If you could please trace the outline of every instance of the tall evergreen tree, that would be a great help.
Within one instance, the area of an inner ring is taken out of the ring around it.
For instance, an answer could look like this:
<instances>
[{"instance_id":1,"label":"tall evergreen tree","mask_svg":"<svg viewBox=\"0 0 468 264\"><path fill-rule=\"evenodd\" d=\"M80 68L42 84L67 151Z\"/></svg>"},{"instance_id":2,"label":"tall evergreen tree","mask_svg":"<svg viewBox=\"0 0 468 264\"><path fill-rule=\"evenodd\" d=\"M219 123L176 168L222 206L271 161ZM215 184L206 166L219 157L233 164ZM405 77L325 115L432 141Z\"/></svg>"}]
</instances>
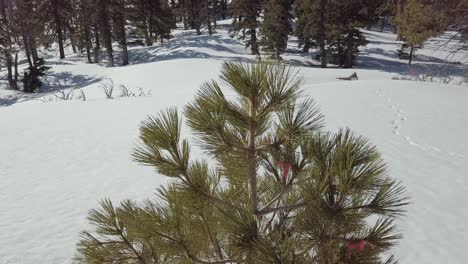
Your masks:
<instances>
[{"instance_id":1,"label":"tall evergreen tree","mask_svg":"<svg viewBox=\"0 0 468 264\"><path fill-rule=\"evenodd\" d=\"M297 17L297 25L295 33L299 37L301 45L304 45L304 51L308 51L312 44L316 46L320 52L320 63L321 67L326 67L329 62L348 68L352 67L360 46L366 45L365 37L359 29L376 21L375 11L372 11L369 7L371 0L351 0L347 1L331 0L317 0L313 1L303 0L299 0L295 2L295 13Z\"/></svg>"},{"instance_id":2,"label":"tall evergreen tree","mask_svg":"<svg viewBox=\"0 0 468 264\"><path fill-rule=\"evenodd\" d=\"M246 46L250 47L252 55L259 55L259 52L257 36L258 18L262 8L261 1L259 0L233 0L230 4L231 13L235 18L233 22L235 32L242 32L242 36L241 38L246 40Z\"/></svg>"},{"instance_id":3,"label":"tall evergreen tree","mask_svg":"<svg viewBox=\"0 0 468 264\"><path fill-rule=\"evenodd\" d=\"M260 43L264 48L267 51L273 52L276 59L280 59L281 55L285 51L287 47L288 37L291 30L291 19L292 17L290 13L291 5L290 0L267 0L264 11L264 20L261 26L262 39Z\"/></svg>"},{"instance_id":4,"label":"tall evergreen tree","mask_svg":"<svg viewBox=\"0 0 468 264\"><path fill-rule=\"evenodd\" d=\"M92 42L93 38L92 27L93 23L92 18L92 14L93 10L90 0L78 0L75 6L75 15L77 16L76 21L78 21L76 27L77 39L80 40L78 45L81 50L85 50L87 58L88 63L93 63L92 56Z\"/></svg>"},{"instance_id":5,"label":"tall evergreen tree","mask_svg":"<svg viewBox=\"0 0 468 264\"><path fill-rule=\"evenodd\" d=\"M329 31L329 22L331 14L329 6L329 0L315 0L311 1L305 0L297 0L295 3L295 13L297 18L296 33L304 47L304 51L308 51L313 42L319 49L320 53L320 59L321 67L323 68L327 67L328 62L327 60L328 56L327 45L330 39Z\"/></svg>"},{"instance_id":6,"label":"tall evergreen tree","mask_svg":"<svg viewBox=\"0 0 468 264\"><path fill-rule=\"evenodd\" d=\"M64 44L65 40L65 30L67 22L66 20L71 16L72 8L70 0L46 0L44 3L44 17L50 19L50 21L46 21L47 25L51 27L51 32L53 32L53 39L56 40L59 48L59 55L61 60L65 58Z\"/></svg>"},{"instance_id":7,"label":"tall evergreen tree","mask_svg":"<svg viewBox=\"0 0 468 264\"><path fill-rule=\"evenodd\" d=\"M149 46L153 45L155 37L160 37L161 39L169 38L171 29L174 27L174 22L172 12L169 7L164 1L154 0L129 0L129 8L128 15L131 22L137 27L138 31L145 39L145 45Z\"/></svg>"},{"instance_id":8,"label":"tall evergreen tree","mask_svg":"<svg viewBox=\"0 0 468 264\"><path fill-rule=\"evenodd\" d=\"M119 44L122 49L122 65L129 65L129 57L127 41L127 34L126 30L127 18L127 0L113 0L111 9L111 13L115 38Z\"/></svg>"},{"instance_id":9,"label":"tall evergreen tree","mask_svg":"<svg viewBox=\"0 0 468 264\"><path fill-rule=\"evenodd\" d=\"M97 42L100 37L102 39L103 46L105 47L107 55L108 63L109 67L114 67L114 61L112 41L112 29L110 20L111 18L111 0L96 0L94 5L95 11L94 17L99 34L99 37L96 35Z\"/></svg>"},{"instance_id":10,"label":"tall evergreen tree","mask_svg":"<svg viewBox=\"0 0 468 264\"><path fill-rule=\"evenodd\" d=\"M434 5L431 5L431 0L406 0L407 2L399 16L395 19L400 31L403 40L410 50L409 55L409 64L412 64L415 49L424 43L427 39L440 33L445 27L444 18L443 13L433 10Z\"/></svg>"},{"instance_id":11,"label":"tall evergreen tree","mask_svg":"<svg viewBox=\"0 0 468 264\"><path fill-rule=\"evenodd\" d=\"M17 83L18 79L18 44L16 40L18 38L17 31L15 27L15 9L13 3L9 1L5 0L0 0L0 57L5 64L7 69L7 79L9 88L15 90L19 88Z\"/></svg>"},{"instance_id":12,"label":"tall evergreen tree","mask_svg":"<svg viewBox=\"0 0 468 264\"><path fill-rule=\"evenodd\" d=\"M393 222L394 217L402 213L406 200L402 195L405 189L387 177L384 163L376 149L363 138L343 129L336 134L320 132L322 117L311 100L300 97L302 80L296 77L296 73L283 66L265 63L257 64L224 63L220 77L223 83L212 81L204 84L194 100L185 109L186 122L196 137L199 147L205 152L206 160L192 153L190 143L181 136L182 122L176 109L171 109L142 123L140 134L142 144L133 155L138 162L155 168L158 173L172 178L174 182L160 188L157 200L149 200L142 204L125 200L117 207L108 200L102 201L101 208L90 211L89 221L96 228L90 232L84 232L78 246L77 261L81 263L305 263L327 264L338 263L393 263L382 255L395 245L400 237ZM226 92L236 95L226 97Z\"/></svg>"}]
</instances>

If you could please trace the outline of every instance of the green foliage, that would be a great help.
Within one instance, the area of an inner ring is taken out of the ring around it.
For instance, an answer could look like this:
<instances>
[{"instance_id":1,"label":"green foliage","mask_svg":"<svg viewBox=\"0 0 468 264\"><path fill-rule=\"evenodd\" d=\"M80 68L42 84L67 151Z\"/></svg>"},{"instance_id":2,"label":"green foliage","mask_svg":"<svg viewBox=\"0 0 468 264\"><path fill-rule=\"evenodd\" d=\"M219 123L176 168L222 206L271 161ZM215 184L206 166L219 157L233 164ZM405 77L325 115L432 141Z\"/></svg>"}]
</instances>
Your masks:
<instances>
[{"instance_id":1,"label":"green foliage","mask_svg":"<svg viewBox=\"0 0 468 264\"><path fill-rule=\"evenodd\" d=\"M212 81L204 84L193 101L185 109L186 122L204 156L194 156L188 141L182 138L182 120L176 110L172 108L141 123L141 145L134 152L135 161L154 167L159 174L174 178L168 185L159 188L158 198L139 204L126 200L116 207L108 200L101 202L101 208L90 212L89 219L94 229L90 232L84 232L78 247L77 262L82 263L328 263L391 263L381 256L394 246L401 237L392 220L404 212L403 206L408 203L402 186L387 177L385 165L376 149L365 139L344 128L335 134L322 132L323 118L312 100L301 97L302 79L298 78L296 72L280 64L264 62L254 64L224 63L219 81Z\"/></svg>"},{"instance_id":2,"label":"green foliage","mask_svg":"<svg viewBox=\"0 0 468 264\"><path fill-rule=\"evenodd\" d=\"M364 46L368 43L359 28L371 23L376 19L375 10L371 12L377 3L369 0L364 1L358 0L343 1L335 0L328 0L323 3L319 1L298 0L295 4L295 12L297 19L297 25L295 33L299 38L301 44L306 46L305 51L307 51L310 45L320 46L322 42L325 47L324 54L319 54L320 57L325 56L327 61L336 64L341 67L352 67L360 46ZM322 20L324 23L321 27Z\"/></svg>"},{"instance_id":3,"label":"green foliage","mask_svg":"<svg viewBox=\"0 0 468 264\"><path fill-rule=\"evenodd\" d=\"M47 66L45 66L45 62L43 58L39 58L33 66L28 67L28 69L24 71L24 74L22 79L23 85L23 91L28 93L32 93L34 92L41 87L42 87L42 82L40 78L45 76L47 71L51 68Z\"/></svg>"},{"instance_id":4,"label":"green foliage","mask_svg":"<svg viewBox=\"0 0 468 264\"><path fill-rule=\"evenodd\" d=\"M264 47L264 50L274 53L273 57L280 60L280 55L286 50L287 46L288 36L291 30L291 21L292 17L290 13L290 9L291 5L289 0L270 0L266 2L264 13L264 20L261 26L262 39L259 44Z\"/></svg>"},{"instance_id":5,"label":"green foliage","mask_svg":"<svg viewBox=\"0 0 468 264\"><path fill-rule=\"evenodd\" d=\"M234 17L233 24L233 34L242 33L240 38L245 40L246 47L250 47L252 54L256 55L260 54L259 53L257 37L258 17L262 9L262 1L258 0L233 0L230 4L231 13Z\"/></svg>"},{"instance_id":6,"label":"green foliage","mask_svg":"<svg viewBox=\"0 0 468 264\"><path fill-rule=\"evenodd\" d=\"M424 2L431 2L433 1L421 0L408 0L405 5L403 11L399 16L395 18L395 21L400 28L404 41L410 46L414 47L423 44L427 39L440 33L444 28L444 17L435 10L433 10L433 5Z\"/></svg>"}]
</instances>

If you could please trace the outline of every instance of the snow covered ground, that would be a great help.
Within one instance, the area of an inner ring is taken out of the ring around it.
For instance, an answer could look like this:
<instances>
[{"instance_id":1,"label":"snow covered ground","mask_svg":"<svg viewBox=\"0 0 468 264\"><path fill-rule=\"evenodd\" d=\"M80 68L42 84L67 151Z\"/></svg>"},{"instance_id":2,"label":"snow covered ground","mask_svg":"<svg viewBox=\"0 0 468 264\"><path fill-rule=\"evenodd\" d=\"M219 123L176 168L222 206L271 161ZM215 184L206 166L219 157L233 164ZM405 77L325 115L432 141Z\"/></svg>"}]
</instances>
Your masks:
<instances>
[{"instance_id":1,"label":"snow covered ground","mask_svg":"<svg viewBox=\"0 0 468 264\"><path fill-rule=\"evenodd\" d=\"M131 66L110 68L84 63L82 57L72 56L64 60L48 59L53 68L47 83L49 89L82 89L88 100L42 102L55 97L49 93L26 95L0 89L0 264L26 264L35 263L58 264L71 262L80 231L86 228L86 218L88 210L97 206L99 199L107 197L116 200L127 198L141 200L152 195L156 187L167 180L149 169L132 163L130 154L137 141L139 123L149 115L173 105L181 107L192 99L200 84L218 75L221 63L225 60L248 60L252 58L238 40L230 38L224 29L213 36L196 36L191 32L177 32L175 38L164 44L153 47L131 48ZM449 70L454 77L460 79L464 77L465 65L443 63L448 53L435 48L436 39L425 49L421 50L415 65L410 68L396 57L397 44L392 34L367 31L371 42L359 58L359 69L322 69L308 66L310 58L295 52L294 39L285 58L300 70L306 81L305 91L317 101L326 117L327 129L334 131L346 126L367 137L376 144L388 163L391 175L403 181L412 199L407 216L401 219L400 226L405 236L395 253L402 263L442 263L459 264L468 262L466 243L468 239L468 210L463 207L468 201L468 86L393 80L395 76L429 68ZM110 78L115 84L115 95L119 95L119 85L124 85L137 93L140 87L146 91L151 89L152 96L106 99L100 84L108 83ZM346 76L356 70L361 80L350 82L337 81L336 77ZM466 53L450 60L465 62Z\"/></svg>"}]
</instances>

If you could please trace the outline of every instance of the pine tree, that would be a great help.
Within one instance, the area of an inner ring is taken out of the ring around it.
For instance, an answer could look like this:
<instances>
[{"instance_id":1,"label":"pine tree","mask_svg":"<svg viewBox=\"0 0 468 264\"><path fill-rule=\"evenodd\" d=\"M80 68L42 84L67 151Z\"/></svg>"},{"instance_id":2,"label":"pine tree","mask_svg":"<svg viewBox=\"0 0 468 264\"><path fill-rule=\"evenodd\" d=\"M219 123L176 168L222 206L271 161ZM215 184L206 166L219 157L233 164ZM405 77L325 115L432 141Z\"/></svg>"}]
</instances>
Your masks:
<instances>
[{"instance_id":1,"label":"pine tree","mask_svg":"<svg viewBox=\"0 0 468 264\"><path fill-rule=\"evenodd\" d=\"M405 43L409 48L409 64L412 64L415 49L423 44L427 39L440 33L445 28L444 17L441 13L433 10L433 6L429 0L406 0L407 2L399 16L395 18L395 20L400 29L400 32Z\"/></svg>"},{"instance_id":2,"label":"pine tree","mask_svg":"<svg viewBox=\"0 0 468 264\"><path fill-rule=\"evenodd\" d=\"M267 51L273 52L276 59L281 59L281 54L285 51L287 47L288 37L291 30L291 16L290 12L291 6L290 0L268 0L265 6L264 13L264 20L261 26L262 39L260 43L264 48Z\"/></svg>"},{"instance_id":3,"label":"pine tree","mask_svg":"<svg viewBox=\"0 0 468 264\"><path fill-rule=\"evenodd\" d=\"M322 116L311 99L301 97L301 80L294 71L281 65L263 62L256 64L226 63L222 66L221 82L213 81L203 84L194 101L185 108L186 124L190 127L204 156L194 153L188 140L182 138L182 121L176 109L172 108L143 122L140 130L141 146L134 151L135 160L142 164L154 167L159 174L172 178L172 182L160 188L156 200L149 200L142 204L127 200L116 206L104 199L100 208L90 211L89 219L95 230L82 233L76 260L80 263L305 263L327 264L338 263L391 263L392 259L386 261L382 255L395 245L401 236L396 230L393 219L402 213L407 200L403 195L404 189L399 184L387 177L385 165L376 149L365 139L345 129L335 134L321 132Z\"/></svg>"},{"instance_id":4,"label":"pine tree","mask_svg":"<svg viewBox=\"0 0 468 264\"><path fill-rule=\"evenodd\" d=\"M259 55L259 52L257 36L258 19L262 6L260 0L233 0L230 4L231 13L236 18L233 20L233 24L235 33L242 32L242 36L241 38L246 40L246 47L250 47L252 55Z\"/></svg>"},{"instance_id":5,"label":"pine tree","mask_svg":"<svg viewBox=\"0 0 468 264\"><path fill-rule=\"evenodd\" d=\"M129 8L128 12L129 20L135 25L138 30L139 34L143 36L145 40L145 45L149 46L153 45L154 39L156 37L160 37L160 39L169 38L171 29L174 27L174 19L171 11L168 5L163 3L165 1L145 0L130 0Z\"/></svg>"},{"instance_id":6,"label":"pine tree","mask_svg":"<svg viewBox=\"0 0 468 264\"><path fill-rule=\"evenodd\" d=\"M64 44L65 38L65 31L67 20L71 15L72 8L70 0L46 0L43 7L44 9L44 17L51 19L47 23L51 27L53 34L54 40L56 40L59 47L59 55L61 60L65 58Z\"/></svg>"},{"instance_id":7,"label":"pine tree","mask_svg":"<svg viewBox=\"0 0 468 264\"><path fill-rule=\"evenodd\" d=\"M7 70L7 77L9 89L18 90L18 43L16 43L16 39L18 38L15 26L15 12L13 4L11 2L4 0L0 0L0 57L5 63ZM14 59L13 54L15 54Z\"/></svg>"},{"instance_id":8,"label":"pine tree","mask_svg":"<svg viewBox=\"0 0 468 264\"><path fill-rule=\"evenodd\" d=\"M93 61L91 56L92 52L92 42L93 38L92 29L92 5L88 2L91 0L78 0L75 6L75 12L77 24L76 27L77 39L79 40L78 44L79 50L85 50L87 58L88 63L92 63Z\"/></svg>"},{"instance_id":9,"label":"pine tree","mask_svg":"<svg viewBox=\"0 0 468 264\"><path fill-rule=\"evenodd\" d=\"M122 49L122 65L129 65L129 55L128 51L126 26L127 22L127 0L114 0L111 3L111 14L113 23L114 33L115 37L113 38L118 41L119 45Z\"/></svg>"},{"instance_id":10,"label":"pine tree","mask_svg":"<svg viewBox=\"0 0 468 264\"><path fill-rule=\"evenodd\" d=\"M329 32L329 21L332 14L329 5L329 0L315 0L311 1L307 0L297 0L295 3L295 13L297 18L296 25L296 29L295 33L299 38L301 44L304 44L304 51L308 51L312 44L318 47L320 52L320 62L322 68L326 68L328 63L328 55L327 44L331 41Z\"/></svg>"},{"instance_id":11,"label":"pine tree","mask_svg":"<svg viewBox=\"0 0 468 264\"><path fill-rule=\"evenodd\" d=\"M113 39L112 37L111 14L111 0L96 0L93 7L95 8L94 19L97 28L96 35L96 46L97 50L95 52L97 56L99 44L98 46L99 37L100 39L101 37L103 45L106 50L108 62L108 66L114 67L114 60L112 43Z\"/></svg>"},{"instance_id":12,"label":"pine tree","mask_svg":"<svg viewBox=\"0 0 468 264\"><path fill-rule=\"evenodd\" d=\"M320 50L320 59L321 67L327 67L328 63L332 63L337 64L341 67L352 67L357 53L359 52L359 47L367 43L363 34L359 29L375 21L375 13L370 11L369 7L371 0L351 0L347 1L333 0L317 0L313 1L303 0L299 0L295 2L295 11L297 18L297 25L295 33L300 38L300 43L304 45L304 51L308 51L311 45L315 45Z\"/></svg>"}]
</instances>

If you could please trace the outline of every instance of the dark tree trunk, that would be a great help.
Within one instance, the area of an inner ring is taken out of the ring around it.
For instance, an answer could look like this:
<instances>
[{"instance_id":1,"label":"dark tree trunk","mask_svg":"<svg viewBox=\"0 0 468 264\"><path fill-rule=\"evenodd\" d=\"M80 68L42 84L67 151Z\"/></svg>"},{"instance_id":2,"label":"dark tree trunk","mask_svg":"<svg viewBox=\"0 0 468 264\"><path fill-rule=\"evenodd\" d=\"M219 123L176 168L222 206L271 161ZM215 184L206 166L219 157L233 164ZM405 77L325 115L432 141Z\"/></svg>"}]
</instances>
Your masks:
<instances>
[{"instance_id":1,"label":"dark tree trunk","mask_svg":"<svg viewBox=\"0 0 468 264\"><path fill-rule=\"evenodd\" d=\"M19 74L18 69L18 53L15 54L14 70L14 81L16 88L17 86L18 78Z\"/></svg>"},{"instance_id":2,"label":"dark tree trunk","mask_svg":"<svg viewBox=\"0 0 468 264\"><path fill-rule=\"evenodd\" d=\"M223 20L226 19L227 13L227 0L221 0L221 17Z\"/></svg>"},{"instance_id":3,"label":"dark tree trunk","mask_svg":"<svg viewBox=\"0 0 468 264\"><path fill-rule=\"evenodd\" d=\"M327 60L326 43L325 45L326 39L326 34L325 30L326 16L325 18L327 4L327 0L320 0L320 10L319 31L319 43L320 51L321 67L326 69L327 65Z\"/></svg>"},{"instance_id":4,"label":"dark tree trunk","mask_svg":"<svg viewBox=\"0 0 468 264\"><path fill-rule=\"evenodd\" d=\"M212 35L213 33L213 31L211 21L211 14L210 9L208 4L206 5L207 19L207 23L209 35Z\"/></svg>"},{"instance_id":5,"label":"dark tree trunk","mask_svg":"<svg viewBox=\"0 0 468 264\"><path fill-rule=\"evenodd\" d=\"M398 16L403 12L404 4L405 4L405 0L398 0L396 10L397 8L396 15ZM402 35L400 26L396 25L396 29L397 39L395 40L400 41L404 40Z\"/></svg>"},{"instance_id":6,"label":"dark tree trunk","mask_svg":"<svg viewBox=\"0 0 468 264\"><path fill-rule=\"evenodd\" d=\"M13 68L17 69L17 66L15 65L14 64L12 56L10 52L9 51L5 51L5 55L7 72L7 78L10 90L11 89L16 90L18 89L17 84L17 78L14 78L13 72ZM17 55L16 53L16 57L17 59Z\"/></svg>"},{"instance_id":7,"label":"dark tree trunk","mask_svg":"<svg viewBox=\"0 0 468 264\"><path fill-rule=\"evenodd\" d=\"M117 28L119 37L119 43L122 48L122 65L128 65L129 63L128 48L127 41L127 37L125 27L125 18L122 13L120 13L116 15Z\"/></svg>"},{"instance_id":8,"label":"dark tree trunk","mask_svg":"<svg viewBox=\"0 0 468 264\"><path fill-rule=\"evenodd\" d=\"M353 64L353 34L351 33L349 33L347 38L346 45L346 50L344 66L346 68L352 68Z\"/></svg>"},{"instance_id":9,"label":"dark tree trunk","mask_svg":"<svg viewBox=\"0 0 468 264\"><path fill-rule=\"evenodd\" d=\"M109 20L109 16L108 5L104 2L106 1L100 1L97 5L98 10L97 11L97 21L100 34L102 38L103 44L106 50L108 61L108 66L113 67L114 67L114 63L112 43L112 37L111 28Z\"/></svg>"},{"instance_id":10,"label":"dark tree trunk","mask_svg":"<svg viewBox=\"0 0 468 264\"><path fill-rule=\"evenodd\" d=\"M29 66L29 67L33 67L33 62L31 56L30 46L28 38L26 33L24 33L22 34L23 38L23 43L26 56Z\"/></svg>"},{"instance_id":11,"label":"dark tree trunk","mask_svg":"<svg viewBox=\"0 0 468 264\"><path fill-rule=\"evenodd\" d=\"M75 39L75 32L73 28L69 25L68 24L67 28L69 35L69 37L73 53L76 54L77 52L77 48L75 47L77 47Z\"/></svg>"},{"instance_id":12,"label":"dark tree trunk","mask_svg":"<svg viewBox=\"0 0 468 264\"><path fill-rule=\"evenodd\" d=\"M94 61L95 63L99 63L99 59L100 45L100 36L99 31L97 27L97 26L94 27L95 33L95 40L94 57Z\"/></svg>"},{"instance_id":13,"label":"dark tree trunk","mask_svg":"<svg viewBox=\"0 0 468 264\"><path fill-rule=\"evenodd\" d=\"M304 42L303 49L302 47L302 52L307 53L310 51L311 45L310 41L309 39L305 39Z\"/></svg>"},{"instance_id":14,"label":"dark tree trunk","mask_svg":"<svg viewBox=\"0 0 468 264\"><path fill-rule=\"evenodd\" d=\"M386 17L385 16L381 19L380 28L380 32L383 32L385 28L386 21Z\"/></svg>"},{"instance_id":15,"label":"dark tree trunk","mask_svg":"<svg viewBox=\"0 0 468 264\"><path fill-rule=\"evenodd\" d=\"M256 18L253 14L252 16L245 18L249 21L246 22L251 26L249 26L249 30L248 34L250 35L250 46L252 55L260 55L258 47L256 30L257 24Z\"/></svg>"},{"instance_id":16,"label":"dark tree trunk","mask_svg":"<svg viewBox=\"0 0 468 264\"><path fill-rule=\"evenodd\" d=\"M35 35L31 35L30 39L31 41L31 52L33 60L33 65L36 66L36 62L37 62L39 57L38 55L36 41L34 37L33 36Z\"/></svg>"},{"instance_id":17,"label":"dark tree trunk","mask_svg":"<svg viewBox=\"0 0 468 264\"><path fill-rule=\"evenodd\" d=\"M344 54L344 52L342 44L339 41L337 45L338 49L338 64L340 68L343 67L344 63L344 58L343 60Z\"/></svg>"},{"instance_id":18,"label":"dark tree trunk","mask_svg":"<svg viewBox=\"0 0 468 264\"><path fill-rule=\"evenodd\" d=\"M92 46L90 34L91 34L88 25L86 25L84 31L85 39L86 51L88 63L92 63L91 54L91 50Z\"/></svg>"},{"instance_id":19,"label":"dark tree trunk","mask_svg":"<svg viewBox=\"0 0 468 264\"><path fill-rule=\"evenodd\" d=\"M409 61L409 65L411 65L413 60L414 52L414 45L411 45L410 48Z\"/></svg>"},{"instance_id":20,"label":"dark tree trunk","mask_svg":"<svg viewBox=\"0 0 468 264\"><path fill-rule=\"evenodd\" d=\"M148 46L152 46L153 44L153 42L151 36L150 26L150 22L149 18L146 18L145 21L143 28L145 40L145 45Z\"/></svg>"},{"instance_id":21,"label":"dark tree trunk","mask_svg":"<svg viewBox=\"0 0 468 264\"><path fill-rule=\"evenodd\" d=\"M57 39L59 47L60 59L65 59L64 44L63 45L64 40L63 29L62 20L60 17L60 10L58 9L58 5L57 0L53 0L52 2L53 8L53 13L55 26L57 37Z\"/></svg>"}]
</instances>

